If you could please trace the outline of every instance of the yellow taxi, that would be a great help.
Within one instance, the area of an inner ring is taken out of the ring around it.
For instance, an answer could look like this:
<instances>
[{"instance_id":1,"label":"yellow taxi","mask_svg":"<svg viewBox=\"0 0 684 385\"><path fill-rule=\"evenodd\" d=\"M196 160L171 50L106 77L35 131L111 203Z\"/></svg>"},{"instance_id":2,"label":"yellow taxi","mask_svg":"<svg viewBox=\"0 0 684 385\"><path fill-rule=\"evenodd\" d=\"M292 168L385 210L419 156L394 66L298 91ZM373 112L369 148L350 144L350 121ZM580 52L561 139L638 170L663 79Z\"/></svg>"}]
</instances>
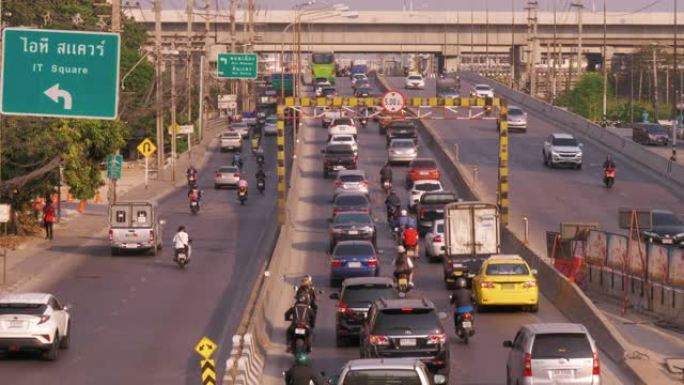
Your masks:
<instances>
[{"instance_id":1,"label":"yellow taxi","mask_svg":"<svg viewBox=\"0 0 684 385\"><path fill-rule=\"evenodd\" d=\"M479 273L473 279L473 292L478 309L489 306L513 306L518 305L532 312L538 311L539 293L535 270L531 269L527 263L518 255L493 255L484 261Z\"/></svg>"}]
</instances>

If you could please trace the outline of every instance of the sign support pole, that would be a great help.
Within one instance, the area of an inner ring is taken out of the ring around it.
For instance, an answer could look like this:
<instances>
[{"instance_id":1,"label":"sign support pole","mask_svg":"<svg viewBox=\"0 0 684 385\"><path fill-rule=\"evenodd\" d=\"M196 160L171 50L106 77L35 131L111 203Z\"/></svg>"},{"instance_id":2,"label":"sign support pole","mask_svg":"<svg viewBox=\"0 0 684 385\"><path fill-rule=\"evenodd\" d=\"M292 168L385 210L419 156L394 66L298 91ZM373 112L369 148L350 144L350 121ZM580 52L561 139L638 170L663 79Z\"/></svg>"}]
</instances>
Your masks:
<instances>
[{"instance_id":1,"label":"sign support pole","mask_svg":"<svg viewBox=\"0 0 684 385\"><path fill-rule=\"evenodd\" d=\"M188 146L188 151L189 163L192 164L192 153L191 136L193 134L189 133L187 134Z\"/></svg>"},{"instance_id":2,"label":"sign support pole","mask_svg":"<svg viewBox=\"0 0 684 385\"><path fill-rule=\"evenodd\" d=\"M149 157L146 156L145 159L145 174L144 172L145 180L144 178L145 185L145 189L148 189L148 181L149 163Z\"/></svg>"}]
</instances>

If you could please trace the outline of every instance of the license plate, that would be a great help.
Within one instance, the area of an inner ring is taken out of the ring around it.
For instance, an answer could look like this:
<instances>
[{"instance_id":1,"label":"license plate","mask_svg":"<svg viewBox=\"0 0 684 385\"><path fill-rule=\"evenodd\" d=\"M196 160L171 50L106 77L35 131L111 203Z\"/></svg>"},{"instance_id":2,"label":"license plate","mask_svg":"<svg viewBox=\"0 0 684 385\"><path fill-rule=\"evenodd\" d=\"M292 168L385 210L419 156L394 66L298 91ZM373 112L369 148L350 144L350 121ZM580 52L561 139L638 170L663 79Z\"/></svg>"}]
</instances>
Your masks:
<instances>
[{"instance_id":1,"label":"license plate","mask_svg":"<svg viewBox=\"0 0 684 385\"><path fill-rule=\"evenodd\" d=\"M400 278L399 281L399 285L406 286L404 285L408 285L408 280L405 278Z\"/></svg>"},{"instance_id":2,"label":"license plate","mask_svg":"<svg viewBox=\"0 0 684 385\"><path fill-rule=\"evenodd\" d=\"M472 326L472 322L470 321L463 321L462 323L462 327L465 328L471 328Z\"/></svg>"},{"instance_id":3,"label":"license plate","mask_svg":"<svg viewBox=\"0 0 684 385\"><path fill-rule=\"evenodd\" d=\"M401 339L400 341L400 345L402 346L413 347L417 345L416 340L417 339Z\"/></svg>"},{"instance_id":4,"label":"license plate","mask_svg":"<svg viewBox=\"0 0 684 385\"><path fill-rule=\"evenodd\" d=\"M347 233L350 235L357 235L360 233L356 230L351 230Z\"/></svg>"},{"instance_id":5,"label":"license plate","mask_svg":"<svg viewBox=\"0 0 684 385\"><path fill-rule=\"evenodd\" d=\"M348 189L356 189L360 186L359 185L358 183L354 183L352 184L347 184L343 185L343 188Z\"/></svg>"},{"instance_id":6,"label":"license plate","mask_svg":"<svg viewBox=\"0 0 684 385\"><path fill-rule=\"evenodd\" d=\"M452 267L455 268L462 268L463 266L463 264L459 263L453 263Z\"/></svg>"},{"instance_id":7,"label":"license plate","mask_svg":"<svg viewBox=\"0 0 684 385\"><path fill-rule=\"evenodd\" d=\"M427 175L430 173L427 171L420 171L419 174L422 175Z\"/></svg>"},{"instance_id":8,"label":"license plate","mask_svg":"<svg viewBox=\"0 0 684 385\"><path fill-rule=\"evenodd\" d=\"M360 268L361 266L361 262L348 262L347 266L350 268Z\"/></svg>"},{"instance_id":9,"label":"license plate","mask_svg":"<svg viewBox=\"0 0 684 385\"><path fill-rule=\"evenodd\" d=\"M195 205L196 207L198 203L196 201L192 201L191 204L194 208Z\"/></svg>"},{"instance_id":10,"label":"license plate","mask_svg":"<svg viewBox=\"0 0 684 385\"><path fill-rule=\"evenodd\" d=\"M342 165L335 165L334 167L333 165L333 170L342 170L346 168Z\"/></svg>"},{"instance_id":11,"label":"license plate","mask_svg":"<svg viewBox=\"0 0 684 385\"><path fill-rule=\"evenodd\" d=\"M306 333L306 329L304 328L295 328L295 334L298 335L305 335Z\"/></svg>"},{"instance_id":12,"label":"license plate","mask_svg":"<svg viewBox=\"0 0 684 385\"><path fill-rule=\"evenodd\" d=\"M137 237L137 234L133 232L134 233L127 233L126 232L125 237Z\"/></svg>"},{"instance_id":13,"label":"license plate","mask_svg":"<svg viewBox=\"0 0 684 385\"><path fill-rule=\"evenodd\" d=\"M665 244L672 244L673 242L673 240L668 238L664 238L663 240L662 238L662 243Z\"/></svg>"},{"instance_id":14,"label":"license plate","mask_svg":"<svg viewBox=\"0 0 684 385\"><path fill-rule=\"evenodd\" d=\"M14 320L10 320L8 326L9 329L22 329L24 325L24 321Z\"/></svg>"},{"instance_id":15,"label":"license plate","mask_svg":"<svg viewBox=\"0 0 684 385\"><path fill-rule=\"evenodd\" d=\"M552 371L553 375L553 377L573 377L574 375L574 370L568 369L558 369Z\"/></svg>"},{"instance_id":16,"label":"license plate","mask_svg":"<svg viewBox=\"0 0 684 385\"><path fill-rule=\"evenodd\" d=\"M507 289L507 290L511 289L515 289L515 284L511 283L505 283L500 285L502 289Z\"/></svg>"},{"instance_id":17,"label":"license plate","mask_svg":"<svg viewBox=\"0 0 684 385\"><path fill-rule=\"evenodd\" d=\"M138 247L138 245L136 244L123 244L123 247L126 248L133 249Z\"/></svg>"}]
</instances>

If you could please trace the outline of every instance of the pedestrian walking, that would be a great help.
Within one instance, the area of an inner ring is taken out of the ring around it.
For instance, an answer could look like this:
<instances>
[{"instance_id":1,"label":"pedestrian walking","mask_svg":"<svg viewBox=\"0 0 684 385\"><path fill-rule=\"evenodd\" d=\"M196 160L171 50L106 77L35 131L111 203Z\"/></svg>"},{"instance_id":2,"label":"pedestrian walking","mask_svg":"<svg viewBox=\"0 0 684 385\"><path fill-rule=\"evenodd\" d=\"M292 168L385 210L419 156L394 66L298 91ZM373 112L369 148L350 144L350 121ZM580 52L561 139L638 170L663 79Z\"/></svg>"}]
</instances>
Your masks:
<instances>
[{"instance_id":1,"label":"pedestrian walking","mask_svg":"<svg viewBox=\"0 0 684 385\"><path fill-rule=\"evenodd\" d=\"M53 225L56 218L55 213L55 209L52 203L52 199L48 199L45 206L43 208L43 219L46 232L46 239L53 240Z\"/></svg>"}]
</instances>

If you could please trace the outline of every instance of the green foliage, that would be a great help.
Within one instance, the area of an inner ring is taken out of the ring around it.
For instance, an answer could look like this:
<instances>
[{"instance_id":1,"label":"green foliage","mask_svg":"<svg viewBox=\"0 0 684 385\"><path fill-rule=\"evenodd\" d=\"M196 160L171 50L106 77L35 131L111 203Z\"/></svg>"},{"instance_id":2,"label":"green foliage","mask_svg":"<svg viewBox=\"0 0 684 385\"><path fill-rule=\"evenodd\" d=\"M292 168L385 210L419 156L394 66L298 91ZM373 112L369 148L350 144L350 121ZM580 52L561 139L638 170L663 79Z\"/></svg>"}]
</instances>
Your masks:
<instances>
[{"instance_id":1,"label":"green foliage","mask_svg":"<svg viewBox=\"0 0 684 385\"><path fill-rule=\"evenodd\" d=\"M586 73L572 90L561 97L558 101L559 105L565 106L574 112L588 119L595 121L601 120L602 116L603 78L599 73ZM608 93L609 98L613 95L609 88Z\"/></svg>"}]
</instances>

